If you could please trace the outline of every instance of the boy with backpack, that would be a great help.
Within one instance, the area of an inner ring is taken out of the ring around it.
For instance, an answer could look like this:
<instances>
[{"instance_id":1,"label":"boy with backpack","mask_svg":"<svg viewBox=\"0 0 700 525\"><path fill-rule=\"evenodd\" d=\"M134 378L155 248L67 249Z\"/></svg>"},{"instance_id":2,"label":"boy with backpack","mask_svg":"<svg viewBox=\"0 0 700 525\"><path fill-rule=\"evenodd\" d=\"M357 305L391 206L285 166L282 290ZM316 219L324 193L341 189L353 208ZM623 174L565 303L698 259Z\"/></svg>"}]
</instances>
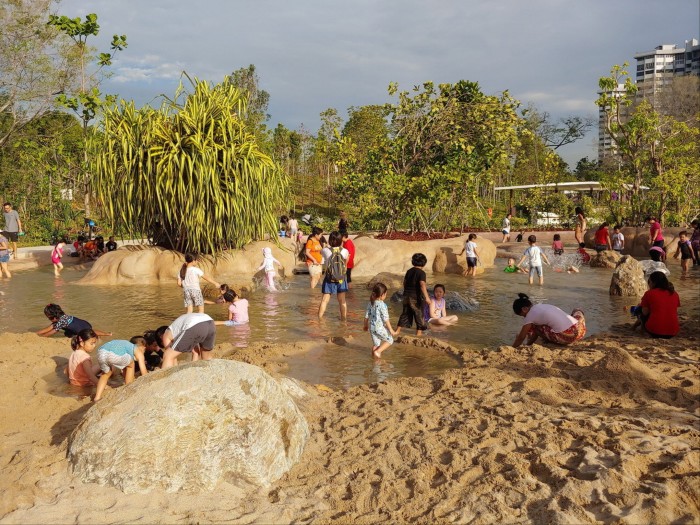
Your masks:
<instances>
[{"instance_id":1,"label":"boy with backpack","mask_svg":"<svg viewBox=\"0 0 700 525\"><path fill-rule=\"evenodd\" d=\"M323 317L332 294L336 294L338 299L341 320L345 320L347 315L347 308L345 294L348 290L347 273L347 263L349 258L349 254L348 250L342 247L342 235L337 231L332 231L328 240L328 246L322 249L324 276L322 287L322 298L318 313L319 320Z\"/></svg>"}]
</instances>

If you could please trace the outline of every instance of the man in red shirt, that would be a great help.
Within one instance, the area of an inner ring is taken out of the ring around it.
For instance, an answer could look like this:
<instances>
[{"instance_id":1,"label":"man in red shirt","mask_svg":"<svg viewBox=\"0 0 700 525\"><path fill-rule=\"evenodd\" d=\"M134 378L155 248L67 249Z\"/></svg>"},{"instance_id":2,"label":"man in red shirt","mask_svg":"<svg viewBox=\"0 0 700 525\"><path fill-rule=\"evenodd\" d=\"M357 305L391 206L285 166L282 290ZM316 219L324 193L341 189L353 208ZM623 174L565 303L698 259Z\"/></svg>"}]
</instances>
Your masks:
<instances>
[{"instance_id":1,"label":"man in red shirt","mask_svg":"<svg viewBox=\"0 0 700 525\"><path fill-rule=\"evenodd\" d=\"M349 237L349 233L345 230L341 230L342 240L342 247L346 249L349 253L347 264L347 278L348 288L352 288L351 281L351 271L354 266L355 246L353 242Z\"/></svg>"}]
</instances>

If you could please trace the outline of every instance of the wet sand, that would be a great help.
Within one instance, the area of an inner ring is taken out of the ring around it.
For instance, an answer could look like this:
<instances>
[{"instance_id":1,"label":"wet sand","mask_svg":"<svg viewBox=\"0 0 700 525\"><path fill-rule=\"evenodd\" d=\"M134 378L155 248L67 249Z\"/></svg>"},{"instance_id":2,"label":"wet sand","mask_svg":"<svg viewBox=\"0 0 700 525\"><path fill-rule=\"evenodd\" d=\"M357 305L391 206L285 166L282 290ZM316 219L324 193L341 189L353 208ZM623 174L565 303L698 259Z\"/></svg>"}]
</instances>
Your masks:
<instances>
[{"instance_id":1,"label":"wet sand","mask_svg":"<svg viewBox=\"0 0 700 525\"><path fill-rule=\"evenodd\" d=\"M306 385L310 394L300 406L313 432L300 462L272 487L248 493L223 482L212 492L200 494L154 492L144 495L126 495L113 488L81 483L71 472L66 457L68 437L92 402L66 386L59 374L70 352L66 338L43 339L33 335L4 334L0 364L5 392L0 401L1 523L187 523L198 522L263 523L448 523L541 522L697 523L700 515L700 425L700 379L698 375L700 324L697 310L683 320L683 336L670 340L650 340L622 325L566 348L535 345L515 350L507 345L494 350L470 351L429 339L400 338L403 344L425 346L461 357L464 365L432 379L406 378L335 391L323 386ZM220 344L215 355L259 365L275 375L285 372L281 357L306 351L309 344L257 344L245 349Z\"/></svg>"}]
</instances>

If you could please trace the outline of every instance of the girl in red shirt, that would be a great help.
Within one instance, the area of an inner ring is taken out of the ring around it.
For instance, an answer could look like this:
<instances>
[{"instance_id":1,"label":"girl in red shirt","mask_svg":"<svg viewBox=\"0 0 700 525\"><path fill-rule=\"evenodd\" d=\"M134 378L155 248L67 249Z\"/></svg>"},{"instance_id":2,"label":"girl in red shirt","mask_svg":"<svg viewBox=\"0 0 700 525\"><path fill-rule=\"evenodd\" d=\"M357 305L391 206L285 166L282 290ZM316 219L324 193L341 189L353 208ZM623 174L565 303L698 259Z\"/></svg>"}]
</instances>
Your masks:
<instances>
[{"instance_id":1,"label":"girl in red shirt","mask_svg":"<svg viewBox=\"0 0 700 525\"><path fill-rule=\"evenodd\" d=\"M642 314L642 320L644 328L651 337L668 339L678 334L680 330L677 311L680 306L680 302L678 294L663 272L657 271L651 274L648 279L649 290L644 295L641 300Z\"/></svg>"},{"instance_id":2,"label":"girl in red shirt","mask_svg":"<svg viewBox=\"0 0 700 525\"><path fill-rule=\"evenodd\" d=\"M608 223L604 222L598 229L595 234L595 248L598 253L603 251L610 250L612 245L609 233L608 227Z\"/></svg>"}]
</instances>

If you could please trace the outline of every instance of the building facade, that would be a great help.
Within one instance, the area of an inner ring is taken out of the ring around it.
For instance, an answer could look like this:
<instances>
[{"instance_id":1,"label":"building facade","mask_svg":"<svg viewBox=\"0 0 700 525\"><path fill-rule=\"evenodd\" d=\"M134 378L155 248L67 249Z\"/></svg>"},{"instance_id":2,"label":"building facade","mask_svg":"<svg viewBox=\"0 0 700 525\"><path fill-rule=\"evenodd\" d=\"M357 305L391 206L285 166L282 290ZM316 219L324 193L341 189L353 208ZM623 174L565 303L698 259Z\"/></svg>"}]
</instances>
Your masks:
<instances>
[{"instance_id":1,"label":"building facade","mask_svg":"<svg viewBox=\"0 0 700 525\"><path fill-rule=\"evenodd\" d=\"M659 107L659 96L665 87L672 82L675 77L690 75L700 76L700 44L697 39L686 40L684 47L668 44L660 45L650 51L635 54L636 64L636 74L634 78L638 88L637 96L639 100L648 100L655 107ZM599 164L616 157L615 145L606 130L605 113L600 108L599 115L598 157ZM615 92L625 91L620 84Z\"/></svg>"}]
</instances>

